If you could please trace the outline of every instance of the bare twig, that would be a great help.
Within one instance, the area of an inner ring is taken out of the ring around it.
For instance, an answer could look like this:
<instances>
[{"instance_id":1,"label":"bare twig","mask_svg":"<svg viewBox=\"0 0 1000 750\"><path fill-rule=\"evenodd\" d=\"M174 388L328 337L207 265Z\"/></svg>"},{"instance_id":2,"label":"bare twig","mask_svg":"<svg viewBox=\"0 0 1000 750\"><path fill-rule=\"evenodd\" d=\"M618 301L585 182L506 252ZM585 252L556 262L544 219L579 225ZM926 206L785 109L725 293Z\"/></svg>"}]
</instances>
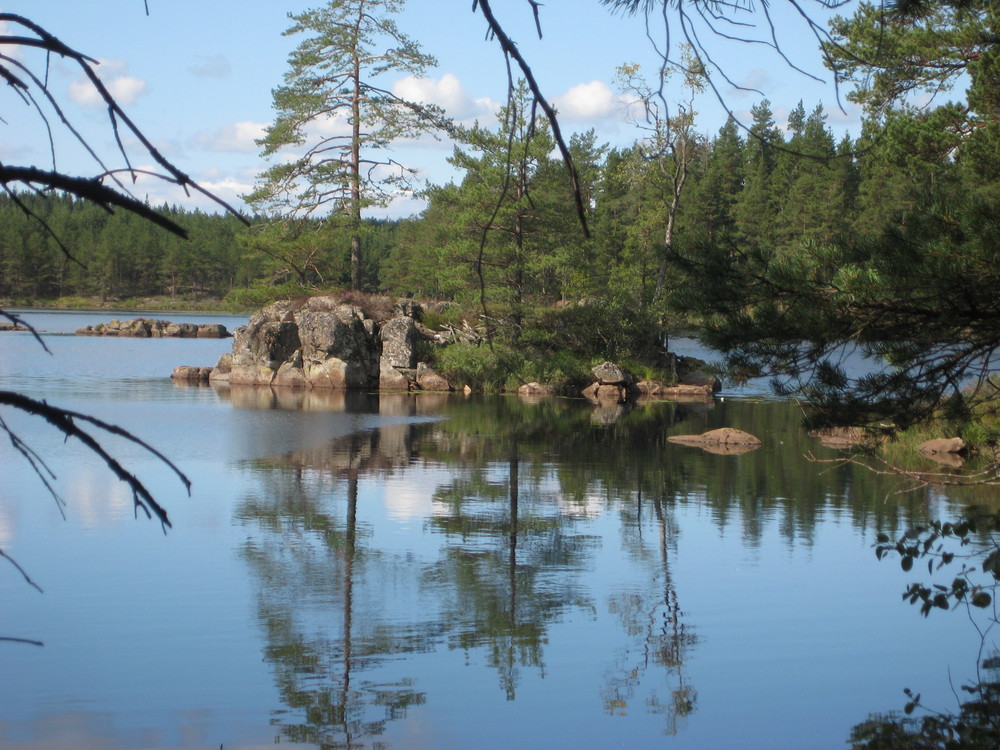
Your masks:
<instances>
[{"instance_id":1,"label":"bare twig","mask_svg":"<svg viewBox=\"0 0 1000 750\"><path fill-rule=\"evenodd\" d=\"M182 482L186 490L190 493L191 482L183 472L162 453L127 430L89 415L52 406L43 401L39 401L15 392L0 391L0 406L6 405L31 415L40 417L51 424L68 438L77 438L105 464L119 479L127 484L132 491L134 505L137 511L141 509L149 517L156 517L165 529L171 526L166 510L156 501L146 486L133 474L124 468L91 433L79 426L78 422L87 423L109 434L121 437L141 447L168 466ZM0 421L1 426L11 435L9 428ZM36 467L36 473L43 476ZM51 485L45 484L52 492Z\"/></svg>"},{"instance_id":2,"label":"bare twig","mask_svg":"<svg viewBox=\"0 0 1000 750\"><path fill-rule=\"evenodd\" d=\"M585 236L589 238L590 234L582 192L576 167L568 146L562 134L555 110L543 94L535 76L531 68L515 44L506 33L495 16L488 0L474 0L473 11L479 6L488 24L490 33L500 45L505 56L514 60L523 74L536 102L542 109L551 126L553 136L568 171L578 219ZM537 24L538 18L538 7L533 3L533 10ZM537 29L541 37L540 24Z\"/></svg>"},{"instance_id":3,"label":"bare twig","mask_svg":"<svg viewBox=\"0 0 1000 750\"><path fill-rule=\"evenodd\" d=\"M43 593L42 588L33 580L32 580L23 567L1 549L0 550L0 557L5 559L17 569L27 583L40 592Z\"/></svg>"},{"instance_id":4,"label":"bare twig","mask_svg":"<svg viewBox=\"0 0 1000 750\"><path fill-rule=\"evenodd\" d=\"M31 639L5 636L0 636L0 641L9 642L22 643L30 645L43 646L44 644L43 642Z\"/></svg>"}]
</instances>

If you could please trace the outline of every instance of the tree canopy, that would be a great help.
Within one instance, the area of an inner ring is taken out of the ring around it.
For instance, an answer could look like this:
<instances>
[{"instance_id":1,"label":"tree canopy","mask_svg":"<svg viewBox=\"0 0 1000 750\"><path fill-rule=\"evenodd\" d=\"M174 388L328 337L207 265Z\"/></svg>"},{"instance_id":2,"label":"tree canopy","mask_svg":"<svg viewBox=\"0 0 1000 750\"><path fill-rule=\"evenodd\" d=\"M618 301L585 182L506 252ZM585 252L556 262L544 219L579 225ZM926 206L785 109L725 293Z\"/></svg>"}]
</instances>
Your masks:
<instances>
[{"instance_id":1,"label":"tree canopy","mask_svg":"<svg viewBox=\"0 0 1000 750\"><path fill-rule=\"evenodd\" d=\"M785 378L785 387L805 386L821 422L904 426L936 415L967 416L972 404L994 394L989 376L1000 341L995 335L998 198L997 172L990 169L994 123L997 115L997 78L990 73L997 50L994 32L997 14L990 3L944 2L928 4L901 3L890 9L862 5L851 19L835 19L829 52L832 65L857 86L851 97L864 103L869 117L863 142L862 181L869 206L863 232L843 232L823 238L810 231L795 233L797 243L783 249L770 242L727 239L696 243L676 253L676 263L688 275L673 297L678 308L704 318L707 341L728 353L731 367L748 375L771 373ZM955 81L961 72L969 83L965 103L921 103L908 97ZM860 377L849 376L842 365L845 352L854 349L889 366ZM805 184L795 183L794 202L819 206L830 201L808 200ZM815 156L829 164L838 158L828 141ZM876 208L879 197L888 205Z\"/></svg>"}]
</instances>

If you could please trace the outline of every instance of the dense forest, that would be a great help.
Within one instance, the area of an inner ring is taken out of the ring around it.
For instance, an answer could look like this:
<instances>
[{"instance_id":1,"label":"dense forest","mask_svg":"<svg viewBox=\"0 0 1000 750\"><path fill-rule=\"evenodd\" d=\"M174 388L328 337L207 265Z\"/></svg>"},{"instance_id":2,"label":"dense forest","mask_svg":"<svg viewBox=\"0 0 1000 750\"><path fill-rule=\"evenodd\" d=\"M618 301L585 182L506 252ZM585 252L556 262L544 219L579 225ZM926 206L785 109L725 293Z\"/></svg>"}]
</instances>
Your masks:
<instances>
[{"instance_id":1,"label":"dense forest","mask_svg":"<svg viewBox=\"0 0 1000 750\"><path fill-rule=\"evenodd\" d=\"M677 214L673 245L680 247L719 238L736 243L766 243L779 253L791 253L804 244L825 242L849 232L869 232L889 222L928 181L945 184L958 195L968 190L971 178L952 158L944 136L915 152L899 138L878 137L882 131L872 124L858 141L832 131L820 106L807 111L800 101L783 129L777 126L769 101L755 106L748 134L730 120L712 137L689 130L686 158L687 180ZM62 297L137 298L160 295L224 297L237 289L293 286L309 289L349 285L349 240L316 224L307 241L266 244L268 226L260 219L249 230L233 217L167 206L155 207L189 232L185 240L124 211L112 213L73 196L18 195L30 215L8 195L0 196L0 298L35 303ZM552 139L539 122L528 142L528 122L519 123L517 176L521 197L510 194L494 224L500 228L486 245L489 294L540 303L620 295L649 303L672 282L664 278L666 201L659 160L641 143L623 150L598 145L592 132L572 136L571 149L585 184L591 238L586 239L572 209L563 162L552 154ZM473 129L451 159L463 177L460 182L427 189L428 208L418 216L398 221L365 221L363 289L458 301L479 298L479 279L475 271L481 233L499 193L509 133ZM894 124L897 130L920 127L917 121ZM518 224L520 236L502 228Z\"/></svg>"}]
</instances>

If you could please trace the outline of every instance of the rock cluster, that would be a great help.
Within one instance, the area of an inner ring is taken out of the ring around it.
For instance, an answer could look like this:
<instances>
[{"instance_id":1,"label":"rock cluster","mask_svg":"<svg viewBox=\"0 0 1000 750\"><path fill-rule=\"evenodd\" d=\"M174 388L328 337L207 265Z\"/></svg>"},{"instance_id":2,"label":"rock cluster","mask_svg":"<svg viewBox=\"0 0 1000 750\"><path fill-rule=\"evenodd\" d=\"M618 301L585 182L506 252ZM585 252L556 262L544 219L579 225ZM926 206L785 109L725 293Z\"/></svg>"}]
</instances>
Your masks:
<instances>
[{"instance_id":1,"label":"rock cluster","mask_svg":"<svg viewBox=\"0 0 1000 750\"><path fill-rule=\"evenodd\" d=\"M343 303L335 296L318 296L305 299L276 302L255 313L247 324L235 332L232 352L223 356L210 375L211 382L227 382L233 385L258 385L396 391L418 390L446 391L453 390L447 380L423 363L417 363L417 344L425 336L418 322L421 307L409 299L398 305L392 317L380 322L366 316L359 306Z\"/></svg>"},{"instance_id":2,"label":"rock cluster","mask_svg":"<svg viewBox=\"0 0 1000 750\"><path fill-rule=\"evenodd\" d=\"M76 335L148 338L172 337L181 338L226 338L231 335L223 324L212 324L175 323L164 320L137 318L124 321L114 320L94 326L90 325L76 330Z\"/></svg>"},{"instance_id":3,"label":"rock cluster","mask_svg":"<svg viewBox=\"0 0 1000 750\"><path fill-rule=\"evenodd\" d=\"M592 401L625 403L629 399L644 396L654 398L679 399L691 398L701 400L712 397L721 387L721 383L716 377L701 370L696 361L678 357L676 366L680 379L679 383L667 384L650 380L639 380L634 374L612 362L606 361L592 369L593 382L583 390L583 395Z\"/></svg>"},{"instance_id":4,"label":"rock cluster","mask_svg":"<svg viewBox=\"0 0 1000 750\"><path fill-rule=\"evenodd\" d=\"M476 331L451 327L449 335L433 331L421 324L422 306L408 298L392 302L382 297L378 306L348 296L323 295L275 302L255 313L246 324L235 331L231 353L224 354L214 368L176 367L172 376L177 381L203 381L234 386L268 386L397 392L418 391L453 392L453 385L419 357L422 347L469 340ZM702 363L680 357L673 360L681 381L677 386L639 380L632 373L610 361L593 368L592 382L582 393L599 404L622 404L642 396L673 399L691 398L708 399L722 386L716 378L700 370ZM529 382L518 389L523 398L537 398L554 394L553 386Z\"/></svg>"}]
</instances>

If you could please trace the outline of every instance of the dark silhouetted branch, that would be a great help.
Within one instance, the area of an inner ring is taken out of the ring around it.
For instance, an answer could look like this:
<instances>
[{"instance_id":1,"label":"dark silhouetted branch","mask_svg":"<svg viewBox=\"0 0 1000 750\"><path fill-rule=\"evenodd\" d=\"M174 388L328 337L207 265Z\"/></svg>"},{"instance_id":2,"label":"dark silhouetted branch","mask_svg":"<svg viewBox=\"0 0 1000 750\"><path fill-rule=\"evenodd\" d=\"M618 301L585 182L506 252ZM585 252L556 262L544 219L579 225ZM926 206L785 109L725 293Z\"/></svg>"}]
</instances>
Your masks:
<instances>
[{"instance_id":1,"label":"dark silhouetted branch","mask_svg":"<svg viewBox=\"0 0 1000 750\"><path fill-rule=\"evenodd\" d=\"M136 510L141 509L150 519L154 516L159 519L164 528L171 526L166 510L155 500L146 486L133 474L125 469L107 450L92 433L79 426L78 422L89 424L111 435L121 437L141 447L168 466L177 476L190 493L191 482L185 474L163 454L127 430L89 415L52 406L43 401L39 401L15 392L0 391L0 406L6 405L31 415L40 417L51 424L68 438L77 438L105 464L119 479L127 484L133 493L133 500ZM52 488L37 462L31 463L52 493ZM13 438L16 448L20 441L0 419L0 428ZM41 464L48 473L48 467ZM19 449L23 456L25 450Z\"/></svg>"}]
</instances>

